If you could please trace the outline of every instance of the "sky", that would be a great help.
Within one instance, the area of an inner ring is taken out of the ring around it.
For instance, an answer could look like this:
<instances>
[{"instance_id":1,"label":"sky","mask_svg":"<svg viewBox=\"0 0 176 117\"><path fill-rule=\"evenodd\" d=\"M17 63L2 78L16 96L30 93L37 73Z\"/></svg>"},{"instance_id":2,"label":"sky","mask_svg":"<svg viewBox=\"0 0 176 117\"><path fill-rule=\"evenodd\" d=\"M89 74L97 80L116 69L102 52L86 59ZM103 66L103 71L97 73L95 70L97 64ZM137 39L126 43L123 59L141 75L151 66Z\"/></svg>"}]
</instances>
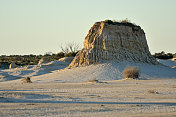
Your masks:
<instances>
[{"instance_id":1,"label":"sky","mask_svg":"<svg viewBox=\"0 0 176 117\"><path fill-rule=\"evenodd\" d=\"M50 52L57 53L61 51L60 46L68 42L72 43L74 42L79 43L81 47L89 29L92 27L95 22L99 21L103 21L107 19L114 20L120 20L128 18L132 22L140 26L145 32L150 52L153 53L164 51L167 53L176 53L176 0L0 0L0 55L15 55L38 54L44 54Z\"/></svg>"}]
</instances>

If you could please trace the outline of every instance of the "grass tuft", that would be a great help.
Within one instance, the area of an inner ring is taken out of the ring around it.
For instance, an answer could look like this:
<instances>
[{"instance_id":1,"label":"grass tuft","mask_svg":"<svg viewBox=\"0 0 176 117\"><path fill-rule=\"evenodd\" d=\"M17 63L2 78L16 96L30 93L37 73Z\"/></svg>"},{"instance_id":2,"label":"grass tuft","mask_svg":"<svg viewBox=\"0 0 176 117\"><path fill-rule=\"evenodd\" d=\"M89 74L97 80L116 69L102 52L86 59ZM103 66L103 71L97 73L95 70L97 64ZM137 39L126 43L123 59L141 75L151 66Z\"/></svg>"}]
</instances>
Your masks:
<instances>
[{"instance_id":1,"label":"grass tuft","mask_svg":"<svg viewBox=\"0 0 176 117\"><path fill-rule=\"evenodd\" d=\"M139 68L134 66L129 66L131 67L126 67L123 71L123 73L122 73L125 78L127 78L138 79L140 75L140 69Z\"/></svg>"},{"instance_id":2,"label":"grass tuft","mask_svg":"<svg viewBox=\"0 0 176 117\"><path fill-rule=\"evenodd\" d=\"M31 78L29 77L25 77L27 78L22 79L23 83L32 83Z\"/></svg>"},{"instance_id":3,"label":"grass tuft","mask_svg":"<svg viewBox=\"0 0 176 117\"><path fill-rule=\"evenodd\" d=\"M160 93L154 90L148 90L147 92L150 94L158 94Z\"/></svg>"},{"instance_id":4,"label":"grass tuft","mask_svg":"<svg viewBox=\"0 0 176 117\"><path fill-rule=\"evenodd\" d=\"M92 83L98 83L100 81L93 79L95 80L90 80L87 82Z\"/></svg>"}]
</instances>

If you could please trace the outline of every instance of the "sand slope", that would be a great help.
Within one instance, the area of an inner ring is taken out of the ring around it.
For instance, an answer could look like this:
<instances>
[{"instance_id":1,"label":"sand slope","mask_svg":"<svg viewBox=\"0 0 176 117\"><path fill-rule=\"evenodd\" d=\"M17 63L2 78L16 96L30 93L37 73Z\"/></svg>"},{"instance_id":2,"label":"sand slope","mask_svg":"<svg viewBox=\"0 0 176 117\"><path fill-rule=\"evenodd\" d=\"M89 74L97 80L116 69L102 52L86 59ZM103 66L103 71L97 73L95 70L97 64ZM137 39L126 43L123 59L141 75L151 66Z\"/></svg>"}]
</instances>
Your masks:
<instances>
[{"instance_id":1,"label":"sand slope","mask_svg":"<svg viewBox=\"0 0 176 117\"><path fill-rule=\"evenodd\" d=\"M130 116L134 117L141 116L176 116L176 70L168 66L160 65L152 65L140 63L120 62L111 62L69 69L65 68L70 64L62 61L51 62L51 63L33 66L28 66L14 69L0 70L3 82L0 82L0 117L8 117L6 116L14 117L18 116L31 117L40 117L44 116L53 117L59 116L64 117L76 116L77 117L89 117L91 116L96 117L100 116L104 117L111 116L121 116L119 117ZM123 78L121 73L126 66L138 66L141 70L140 80L124 79ZM26 76L31 76L32 83L23 83L20 79ZM88 83L88 81L95 79L101 81L97 83Z\"/></svg>"},{"instance_id":2,"label":"sand slope","mask_svg":"<svg viewBox=\"0 0 176 117\"><path fill-rule=\"evenodd\" d=\"M92 80L94 79L103 81L116 80L123 79L122 72L126 66L136 66L140 68L141 70L141 74L140 79L144 79L163 78L176 78L176 69L170 67L172 67L171 62L173 61L169 60L159 60L166 65L170 64L168 65L170 66L158 65L153 65L141 63L133 63L125 61L123 62L117 62L113 61L105 63L93 65L83 67L79 67L70 69L65 68L69 65L69 63L61 61L57 61L51 62L47 64L37 65L31 66L27 66L19 68L3 70L0 70L1 77L1 81L6 81L11 80L20 79L27 76L31 76L33 81L41 80L39 81L42 82L87 82L88 80Z\"/></svg>"}]
</instances>

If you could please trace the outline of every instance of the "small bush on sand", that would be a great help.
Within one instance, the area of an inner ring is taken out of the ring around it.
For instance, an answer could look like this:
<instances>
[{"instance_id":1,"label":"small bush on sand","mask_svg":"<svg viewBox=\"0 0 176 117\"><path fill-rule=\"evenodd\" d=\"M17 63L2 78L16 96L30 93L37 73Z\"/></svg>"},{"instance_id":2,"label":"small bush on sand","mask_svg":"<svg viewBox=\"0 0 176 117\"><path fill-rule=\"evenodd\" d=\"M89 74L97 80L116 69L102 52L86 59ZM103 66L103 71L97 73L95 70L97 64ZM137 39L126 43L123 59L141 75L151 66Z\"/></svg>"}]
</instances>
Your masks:
<instances>
[{"instance_id":1,"label":"small bush on sand","mask_svg":"<svg viewBox=\"0 0 176 117\"><path fill-rule=\"evenodd\" d=\"M140 69L139 68L134 66L129 66L131 67L126 67L123 71L123 76L126 78L138 79L140 75Z\"/></svg>"},{"instance_id":2,"label":"small bush on sand","mask_svg":"<svg viewBox=\"0 0 176 117\"><path fill-rule=\"evenodd\" d=\"M159 94L157 91L153 90L148 90L147 92L150 94Z\"/></svg>"},{"instance_id":3,"label":"small bush on sand","mask_svg":"<svg viewBox=\"0 0 176 117\"><path fill-rule=\"evenodd\" d=\"M94 79L92 80L87 81L90 83L98 83L99 81Z\"/></svg>"},{"instance_id":4,"label":"small bush on sand","mask_svg":"<svg viewBox=\"0 0 176 117\"><path fill-rule=\"evenodd\" d=\"M22 79L23 83L32 83L31 78L29 77L25 77L27 78Z\"/></svg>"}]
</instances>

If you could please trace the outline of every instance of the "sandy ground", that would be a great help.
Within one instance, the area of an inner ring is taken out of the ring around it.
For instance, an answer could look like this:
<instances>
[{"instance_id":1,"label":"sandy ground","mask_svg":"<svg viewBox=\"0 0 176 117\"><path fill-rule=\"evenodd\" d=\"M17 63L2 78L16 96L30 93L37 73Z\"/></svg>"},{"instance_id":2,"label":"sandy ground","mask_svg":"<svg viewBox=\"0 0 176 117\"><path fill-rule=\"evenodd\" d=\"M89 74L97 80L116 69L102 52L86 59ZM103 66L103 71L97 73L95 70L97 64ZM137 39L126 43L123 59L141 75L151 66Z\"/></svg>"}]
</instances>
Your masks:
<instances>
[{"instance_id":1,"label":"sandy ground","mask_svg":"<svg viewBox=\"0 0 176 117\"><path fill-rule=\"evenodd\" d=\"M109 81L97 83L89 83L85 82L79 83L59 83L49 82L45 83L43 82L23 83L19 81L13 82L0 82L0 117L19 116L29 116L33 117L50 116L55 117L53 116L86 117L94 116L92 117L123 116L121 117L128 116L136 117L139 116L151 116L151 117L155 116L164 117L168 116L172 117L176 116L176 79L167 79L146 80L119 80Z\"/></svg>"},{"instance_id":2,"label":"sandy ground","mask_svg":"<svg viewBox=\"0 0 176 117\"><path fill-rule=\"evenodd\" d=\"M46 64L20 67L18 68L0 70L0 117L41 117L45 116L50 117L58 116L65 117L113 117L117 116L126 117L139 117L143 116L150 117L156 116L163 117L176 117L176 69L171 67L176 66L176 62L169 60L157 60L165 65L155 65L140 63L133 63L126 61L120 62L114 61L110 61L106 63L92 65L88 66L69 69L65 68L70 64L64 61L54 61ZM124 80L122 73L127 66L138 66L141 70L140 80L128 79ZM31 77L32 83L23 83L22 79L26 77ZM89 83L90 80L98 80L98 83Z\"/></svg>"}]
</instances>

